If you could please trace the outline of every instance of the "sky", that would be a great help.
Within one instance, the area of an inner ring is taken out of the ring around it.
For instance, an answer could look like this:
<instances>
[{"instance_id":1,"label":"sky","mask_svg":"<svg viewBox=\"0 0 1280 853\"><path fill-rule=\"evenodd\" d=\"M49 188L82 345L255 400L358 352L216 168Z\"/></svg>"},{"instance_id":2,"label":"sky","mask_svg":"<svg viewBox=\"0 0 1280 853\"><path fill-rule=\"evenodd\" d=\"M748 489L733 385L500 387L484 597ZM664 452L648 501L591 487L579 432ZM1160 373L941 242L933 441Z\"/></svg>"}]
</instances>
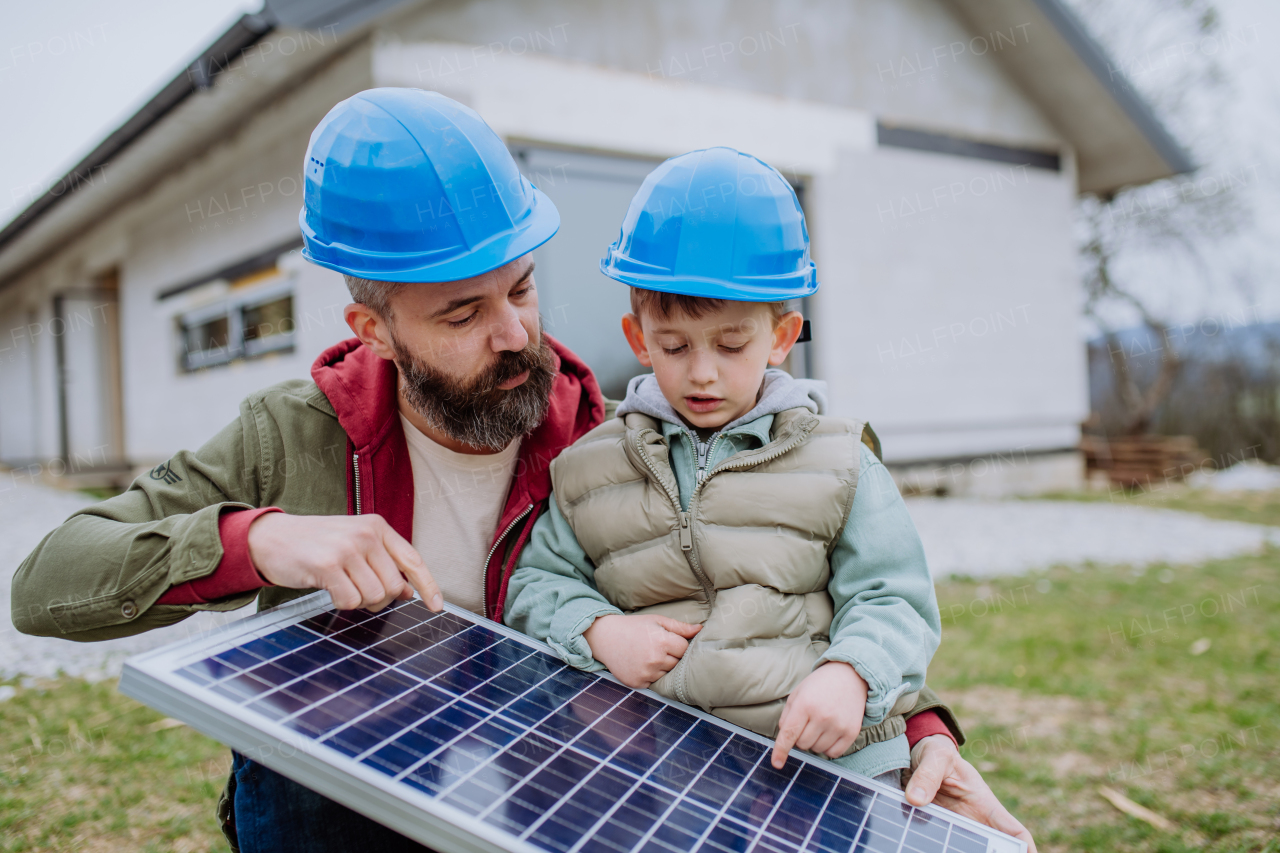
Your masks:
<instances>
[{"instance_id":1,"label":"sky","mask_svg":"<svg viewBox=\"0 0 1280 853\"><path fill-rule=\"evenodd\" d=\"M1280 36L1280 3L1275 0L1213 0L1223 18L1217 41L1192 40L1174 17L1148 13L1173 0L1070 0L1139 90L1177 113L1168 123L1189 146L1202 170L1194 179L1203 195L1230 181L1237 220L1220 233L1201 235L1187 251L1131 239L1117 256L1115 271L1158 314L1173 322L1244 312L1254 320L1280 319L1280 153L1280 62L1274 61ZM6 132L0 135L0 225L13 218L142 105L244 12L261 9L261 0L111 0L44 0L38 3L9 4L0 36L0 101ZM1225 82L1182 100L1180 75L1213 64L1221 70ZM1117 309L1114 325L1132 323L1133 315ZM1186 178L1177 178L1174 190L1184 190Z\"/></svg>"},{"instance_id":2,"label":"sky","mask_svg":"<svg viewBox=\"0 0 1280 853\"><path fill-rule=\"evenodd\" d=\"M1183 0L1188 7L1212 1L1222 18L1209 37L1196 31L1194 15L1158 14L1155 9L1177 5L1167 0L1068 0L1081 14L1116 63L1189 151L1200 170L1150 187L1145 199L1141 190L1119 208L1119 228L1126 233L1112 269L1116 279L1141 299L1153 316L1171 323L1219 322L1224 325L1280 320L1280 147L1280 65L1274 60L1280 35L1280 4L1272 0ZM1103 319L1114 329L1137 323L1137 312L1112 302ZM1172 210L1162 198L1191 197L1206 214L1196 215L1190 209ZM1170 239L1164 224L1182 222L1181 236ZM1204 82L1212 70L1221 78L1215 83ZM1098 331L1094 324L1086 324L1087 335Z\"/></svg>"},{"instance_id":3,"label":"sky","mask_svg":"<svg viewBox=\"0 0 1280 853\"><path fill-rule=\"evenodd\" d=\"M0 112L5 130L0 136L0 224L9 221L63 175L168 82L244 12L261 10L262 0L112 0L43 0L36 2L6 4L0 34Z\"/></svg>"}]
</instances>

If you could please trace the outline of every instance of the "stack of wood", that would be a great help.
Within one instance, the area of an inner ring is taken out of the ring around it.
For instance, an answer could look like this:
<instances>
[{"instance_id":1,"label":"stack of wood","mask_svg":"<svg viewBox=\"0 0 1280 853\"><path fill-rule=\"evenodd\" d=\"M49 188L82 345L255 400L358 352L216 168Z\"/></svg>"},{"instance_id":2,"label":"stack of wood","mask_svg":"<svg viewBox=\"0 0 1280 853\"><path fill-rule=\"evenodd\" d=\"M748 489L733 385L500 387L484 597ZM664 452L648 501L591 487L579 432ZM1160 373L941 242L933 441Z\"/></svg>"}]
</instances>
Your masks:
<instances>
[{"instance_id":1,"label":"stack of wood","mask_svg":"<svg viewBox=\"0 0 1280 853\"><path fill-rule=\"evenodd\" d=\"M1091 475L1095 471L1103 472L1113 485L1128 488L1142 488L1182 479L1206 463L1206 454L1199 449L1194 438L1190 436L1143 435L1108 437L1087 434L1082 437L1081 448L1085 456L1087 473Z\"/></svg>"}]
</instances>

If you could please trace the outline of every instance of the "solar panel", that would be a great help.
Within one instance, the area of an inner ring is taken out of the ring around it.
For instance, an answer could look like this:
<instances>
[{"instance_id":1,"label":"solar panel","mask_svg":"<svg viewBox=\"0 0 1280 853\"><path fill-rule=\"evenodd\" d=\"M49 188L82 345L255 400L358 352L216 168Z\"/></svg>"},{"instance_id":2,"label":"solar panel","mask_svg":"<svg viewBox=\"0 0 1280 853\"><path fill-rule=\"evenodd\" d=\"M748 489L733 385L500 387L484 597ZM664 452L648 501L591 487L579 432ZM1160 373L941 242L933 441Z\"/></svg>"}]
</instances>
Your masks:
<instances>
[{"instance_id":1,"label":"solar panel","mask_svg":"<svg viewBox=\"0 0 1280 853\"><path fill-rule=\"evenodd\" d=\"M796 751L780 771L769 764L770 740L654 694L625 688L607 674L584 673L564 665L540 642L451 606L437 615L414 599L378 613L332 610L328 593L318 593L194 638L128 660L119 689L320 793L443 853L800 853L1020 853L1026 844L937 807L910 807L898 791Z\"/></svg>"}]
</instances>

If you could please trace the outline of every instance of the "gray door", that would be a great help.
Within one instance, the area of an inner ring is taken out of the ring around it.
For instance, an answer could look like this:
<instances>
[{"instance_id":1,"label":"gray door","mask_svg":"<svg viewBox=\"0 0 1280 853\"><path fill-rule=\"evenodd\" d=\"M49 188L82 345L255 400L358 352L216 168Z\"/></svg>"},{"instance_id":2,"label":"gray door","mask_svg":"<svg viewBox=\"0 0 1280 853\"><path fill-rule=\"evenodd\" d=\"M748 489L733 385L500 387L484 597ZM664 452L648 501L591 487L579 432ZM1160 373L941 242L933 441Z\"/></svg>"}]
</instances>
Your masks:
<instances>
[{"instance_id":1,"label":"gray door","mask_svg":"<svg viewBox=\"0 0 1280 853\"><path fill-rule=\"evenodd\" d=\"M561 215L560 233L534 253L540 306L547 331L579 355L595 371L605 395L620 400L629 378L646 371L633 357L621 332L620 318L629 311L629 289L599 273L599 261L616 238L631 199L657 161L652 161L521 146L513 151L527 178L551 198Z\"/></svg>"},{"instance_id":2,"label":"gray door","mask_svg":"<svg viewBox=\"0 0 1280 853\"><path fill-rule=\"evenodd\" d=\"M55 316L62 416L62 455L71 474L99 468L111 468L123 464L123 421L117 291L113 288L65 292L55 298Z\"/></svg>"},{"instance_id":3,"label":"gray door","mask_svg":"<svg viewBox=\"0 0 1280 853\"><path fill-rule=\"evenodd\" d=\"M37 392L38 365L36 348L32 345L31 330L40 330L35 311L15 312L4 316L0 330L4 337L0 339L0 462L16 466L30 462L40 456L37 437L39 404Z\"/></svg>"}]
</instances>

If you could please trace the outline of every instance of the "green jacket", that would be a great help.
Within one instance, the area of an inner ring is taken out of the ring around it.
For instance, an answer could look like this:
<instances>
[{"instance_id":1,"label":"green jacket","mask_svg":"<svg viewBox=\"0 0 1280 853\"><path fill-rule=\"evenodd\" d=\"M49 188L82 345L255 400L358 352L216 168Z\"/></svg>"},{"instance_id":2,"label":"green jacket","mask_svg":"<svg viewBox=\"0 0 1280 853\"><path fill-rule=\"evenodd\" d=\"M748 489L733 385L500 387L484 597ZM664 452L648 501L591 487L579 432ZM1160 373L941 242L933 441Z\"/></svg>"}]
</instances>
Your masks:
<instances>
[{"instance_id":1,"label":"green jacket","mask_svg":"<svg viewBox=\"0 0 1280 853\"><path fill-rule=\"evenodd\" d=\"M110 639L173 624L200 610L230 611L258 600L260 610L312 592L265 586L258 580L203 602L167 603L192 584L216 582L236 550L247 565L247 575L256 579L244 542L224 542L219 523L233 510L272 506L297 515L379 514L406 539L411 539L414 495L411 465L397 407L395 367L352 339L331 347L314 363L311 381L288 381L248 396L240 406L240 416L196 451L183 451L136 480L124 494L82 510L51 532L21 565L12 582L12 619L17 628L26 633L82 641ZM606 406L591 371L567 349L552 340L559 368L547 417L522 443L516 472L494 539L486 572L486 609L490 618L500 619L509 571L550 495L549 463L560 451L603 420ZM217 807L220 823L234 849L233 776Z\"/></svg>"}]
</instances>

